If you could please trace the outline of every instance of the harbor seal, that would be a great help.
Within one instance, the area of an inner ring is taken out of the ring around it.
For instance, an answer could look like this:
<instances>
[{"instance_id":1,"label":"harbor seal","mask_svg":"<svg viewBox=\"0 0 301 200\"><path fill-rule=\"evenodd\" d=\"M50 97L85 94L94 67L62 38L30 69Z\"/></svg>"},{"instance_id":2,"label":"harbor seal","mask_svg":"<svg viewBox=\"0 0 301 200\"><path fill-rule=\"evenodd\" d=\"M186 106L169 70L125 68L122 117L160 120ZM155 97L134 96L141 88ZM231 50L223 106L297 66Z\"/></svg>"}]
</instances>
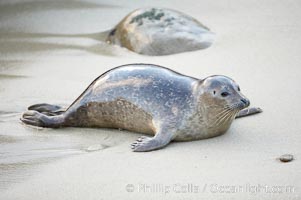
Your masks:
<instances>
[{"instance_id":1,"label":"harbor seal","mask_svg":"<svg viewBox=\"0 0 301 200\"><path fill-rule=\"evenodd\" d=\"M187 141L203 139L217 136L222 134L227 131L235 117L242 117L261 112L260 108L253 108L247 109L250 103L248 99L240 92L240 88L231 78L220 75L211 76L204 79L199 79L183 75L164 67L150 64L130 64L114 68L106 72L93 81L85 91L66 109L59 106L47 104L37 104L29 107L29 110L24 113L21 119L25 124L36 126L53 128L70 127L93 127L118 128L145 134L154 135L153 137L141 137L135 142L132 145L133 150L138 152L159 149L167 145L172 141Z\"/></svg>"},{"instance_id":2,"label":"harbor seal","mask_svg":"<svg viewBox=\"0 0 301 200\"><path fill-rule=\"evenodd\" d=\"M126 48L137 53L147 55L155 56L166 55L208 48L213 43L214 35L208 28L195 19L183 13L174 10L159 8L142 8L134 11L127 15L115 28L110 31L106 41L111 44L115 44Z\"/></svg>"}]
</instances>

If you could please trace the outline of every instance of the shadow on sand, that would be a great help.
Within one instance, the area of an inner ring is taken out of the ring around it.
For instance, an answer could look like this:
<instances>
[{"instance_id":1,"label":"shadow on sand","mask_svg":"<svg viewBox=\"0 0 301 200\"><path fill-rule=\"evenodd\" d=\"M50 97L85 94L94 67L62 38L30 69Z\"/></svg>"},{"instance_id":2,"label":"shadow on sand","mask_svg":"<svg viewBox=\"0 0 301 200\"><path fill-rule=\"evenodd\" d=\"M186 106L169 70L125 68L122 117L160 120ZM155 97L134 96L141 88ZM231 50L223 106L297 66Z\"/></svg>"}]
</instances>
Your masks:
<instances>
[{"instance_id":1,"label":"shadow on sand","mask_svg":"<svg viewBox=\"0 0 301 200\"><path fill-rule=\"evenodd\" d=\"M30 52L53 51L54 50L64 50L69 49L86 51L93 54L102 55L112 56L116 55L114 52L114 46L106 43L106 38L109 32L108 30L103 32L94 33L86 34L74 34L40 33L32 33L12 32L8 32L0 33L0 53L7 54L19 53ZM97 43L89 46L86 45L72 44L66 42L64 43L60 43L61 38L67 39L69 38L88 39L92 39L98 42ZM45 39L48 38L58 38L58 42L40 41L34 39Z\"/></svg>"},{"instance_id":2,"label":"shadow on sand","mask_svg":"<svg viewBox=\"0 0 301 200\"><path fill-rule=\"evenodd\" d=\"M6 17L22 13L33 12L37 11L60 10L71 10L90 9L113 8L117 8L121 6L115 5L101 4L99 3L87 2L75 0L70 1L68 0L57 0L55 1L35 1L13 2L0 2L0 16L6 16Z\"/></svg>"},{"instance_id":3,"label":"shadow on sand","mask_svg":"<svg viewBox=\"0 0 301 200\"><path fill-rule=\"evenodd\" d=\"M79 50L83 50L94 54L114 56L113 49L111 45L106 44L105 40L108 31L88 34L68 34L46 33L11 32L6 32L0 31L0 54L9 54L33 52L43 51L62 50L72 49ZM0 18L4 19L6 18L10 19L16 15L53 10L57 11L60 10L72 10L95 9L104 9L117 8L121 6L111 4L107 4L99 2L88 2L77 0L57 0L51 1L35 0L37 1L30 0L28 1L22 1L18 2L8 1L0 1ZM91 39L96 40L95 44L89 46L85 45L80 45L80 42L75 44L71 42L59 41L63 38L84 39ZM42 41L47 38L58 38L57 42L52 40L48 40Z\"/></svg>"}]
</instances>

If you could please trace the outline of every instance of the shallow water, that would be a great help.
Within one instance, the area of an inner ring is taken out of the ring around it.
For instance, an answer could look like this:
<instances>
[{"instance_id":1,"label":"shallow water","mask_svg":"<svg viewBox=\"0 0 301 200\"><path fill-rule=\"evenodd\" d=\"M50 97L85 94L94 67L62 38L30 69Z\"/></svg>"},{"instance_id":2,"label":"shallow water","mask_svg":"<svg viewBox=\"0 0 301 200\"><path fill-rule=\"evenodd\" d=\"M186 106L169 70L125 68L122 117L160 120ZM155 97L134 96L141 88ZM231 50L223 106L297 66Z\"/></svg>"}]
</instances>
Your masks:
<instances>
[{"instance_id":1,"label":"shallow water","mask_svg":"<svg viewBox=\"0 0 301 200\"><path fill-rule=\"evenodd\" d=\"M70 128L59 130L37 128L35 127L26 126L19 121L22 112L10 111L0 111L0 124L1 128L0 133L0 189L4 189L13 183L24 181L25 178L38 171L39 167L49 162L68 156L100 151L115 145L121 140L118 140L129 133L123 132L117 133L112 130L105 130L97 131L93 129L84 129Z\"/></svg>"}]
</instances>

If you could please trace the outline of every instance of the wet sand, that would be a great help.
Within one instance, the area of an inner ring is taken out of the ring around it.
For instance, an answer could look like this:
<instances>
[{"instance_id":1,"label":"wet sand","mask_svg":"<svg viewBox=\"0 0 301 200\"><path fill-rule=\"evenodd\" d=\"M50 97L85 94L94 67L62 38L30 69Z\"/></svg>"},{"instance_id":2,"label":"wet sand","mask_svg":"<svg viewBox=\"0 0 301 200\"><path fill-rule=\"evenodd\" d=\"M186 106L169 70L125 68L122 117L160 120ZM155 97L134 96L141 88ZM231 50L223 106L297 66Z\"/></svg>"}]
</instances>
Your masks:
<instances>
[{"instance_id":1,"label":"wet sand","mask_svg":"<svg viewBox=\"0 0 301 200\"><path fill-rule=\"evenodd\" d=\"M0 1L0 195L0 199L152 199L294 199L301 198L300 158L301 154L300 144L301 116L298 112L301 108L300 75L301 30L300 11L301 3L297 1L228 1L218 2L204 0L197 3L193 1L145 1L141 2L123 1L7 1ZM42 102L64 105L68 105L98 76L110 68L127 63L150 63L162 65L185 74L202 78L214 74L223 74L231 77L239 83L243 93L250 99L253 106L259 106L264 110L263 114L236 120L226 134L220 137L193 142L173 143L163 150L146 153L132 153L129 146L140 134L108 129L89 129L69 128L57 130L27 127L19 122L20 115L29 105ZM117 24L120 19L134 9L147 6L159 6L179 10L196 18L216 33L216 41L209 49L161 57L153 57L138 55L120 47L110 46L104 42L104 33ZM294 155L295 160L289 163L281 163L275 158L288 153Z\"/></svg>"}]
</instances>

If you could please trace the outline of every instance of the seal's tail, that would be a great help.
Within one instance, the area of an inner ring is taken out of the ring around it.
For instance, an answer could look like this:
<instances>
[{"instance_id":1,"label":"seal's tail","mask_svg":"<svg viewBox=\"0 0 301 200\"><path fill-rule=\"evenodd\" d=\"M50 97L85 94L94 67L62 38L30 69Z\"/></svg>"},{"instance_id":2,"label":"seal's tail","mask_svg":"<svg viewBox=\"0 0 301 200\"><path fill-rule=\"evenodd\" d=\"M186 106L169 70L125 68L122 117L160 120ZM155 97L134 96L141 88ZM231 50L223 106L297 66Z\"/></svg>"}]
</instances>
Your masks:
<instances>
[{"instance_id":1,"label":"seal's tail","mask_svg":"<svg viewBox=\"0 0 301 200\"><path fill-rule=\"evenodd\" d=\"M21 120L23 122L26 124L34 126L45 127L54 128L58 128L64 126L64 117L63 115L49 116L46 115L37 111L31 110L27 110L29 111L24 112L22 117Z\"/></svg>"},{"instance_id":2,"label":"seal's tail","mask_svg":"<svg viewBox=\"0 0 301 200\"><path fill-rule=\"evenodd\" d=\"M65 112L65 109L62 107L57 105L53 105L44 103L40 104L36 104L29 107L28 106L28 110L33 110L44 114L50 116L54 116L59 115Z\"/></svg>"}]
</instances>

